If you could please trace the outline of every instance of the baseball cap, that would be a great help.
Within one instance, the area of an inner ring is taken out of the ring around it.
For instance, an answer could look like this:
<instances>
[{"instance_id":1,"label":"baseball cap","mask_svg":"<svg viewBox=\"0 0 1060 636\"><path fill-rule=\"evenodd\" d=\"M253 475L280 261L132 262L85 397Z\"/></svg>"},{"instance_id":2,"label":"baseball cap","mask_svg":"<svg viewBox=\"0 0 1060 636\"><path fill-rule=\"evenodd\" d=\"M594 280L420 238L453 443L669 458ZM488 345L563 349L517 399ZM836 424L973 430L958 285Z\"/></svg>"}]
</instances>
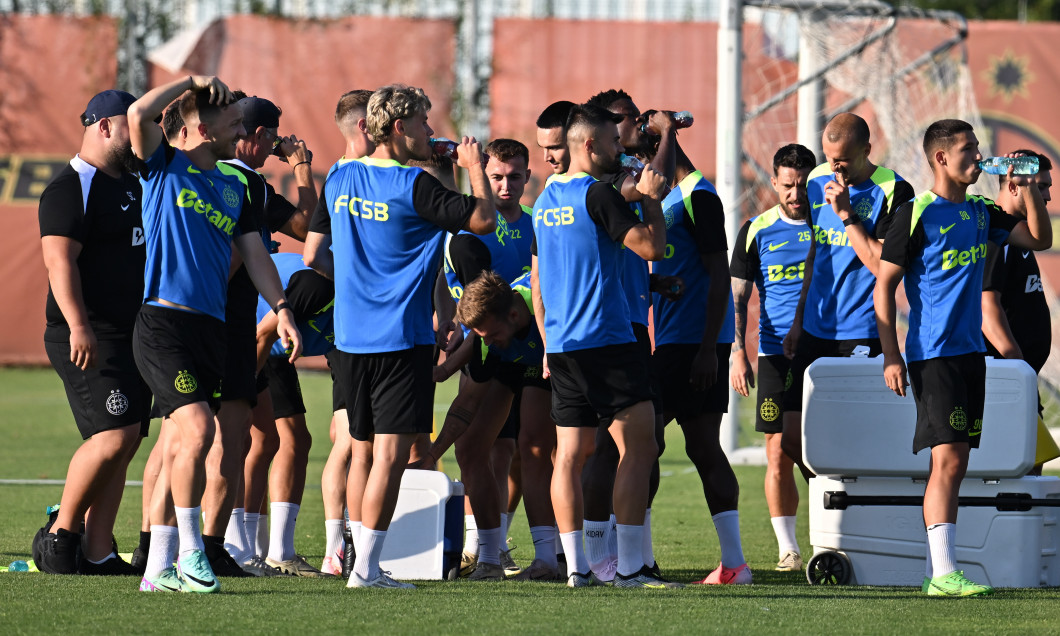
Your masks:
<instances>
[{"instance_id":1,"label":"baseball cap","mask_svg":"<svg viewBox=\"0 0 1060 636\"><path fill-rule=\"evenodd\" d=\"M91 126L103 118L126 114L130 105L137 99L128 92L111 89L100 92L90 100L84 112L80 115L82 125L86 127Z\"/></svg>"},{"instance_id":2,"label":"baseball cap","mask_svg":"<svg viewBox=\"0 0 1060 636\"><path fill-rule=\"evenodd\" d=\"M269 100L254 96L248 96L238 101L242 111L244 128L250 134L259 127L272 128L278 128L281 110Z\"/></svg>"}]
</instances>

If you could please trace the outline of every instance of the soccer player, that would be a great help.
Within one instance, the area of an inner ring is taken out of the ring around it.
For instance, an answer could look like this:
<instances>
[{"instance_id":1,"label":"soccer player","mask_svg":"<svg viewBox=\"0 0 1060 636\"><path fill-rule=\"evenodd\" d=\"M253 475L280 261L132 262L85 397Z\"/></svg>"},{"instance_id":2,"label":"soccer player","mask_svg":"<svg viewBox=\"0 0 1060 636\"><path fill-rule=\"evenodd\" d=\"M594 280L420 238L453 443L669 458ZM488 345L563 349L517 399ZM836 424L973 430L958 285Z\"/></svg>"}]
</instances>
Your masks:
<instances>
[{"instance_id":1,"label":"soccer player","mask_svg":"<svg viewBox=\"0 0 1060 636\"><path fill-rule=\"evenodd\" d=\"M294 359L299 355L302 341L291 319L275 269L258 234L255 219L240 212L250 204L245 176L218 160L232 158L244 132L241 109L232 104L231 92L218 78L193 75L153 89L128 108L132 151L147 164L141 173L144 193L143 213L147 251L143 305L138 315L134 335L134 354L138 368L152 390L162 415L172 420L175 435L163 467L175 510L177 528L152 523L152 539L147 568L140 586L143 591L217 592L220 587L207 559L199 528L200 506L205 480L205 460L214 436L214 412L219 402L225 347L223 323L232 244L237 247L256 286L280 315L280 339L291 344ZM188 134L183 150L169 147L154 120L177 97Z\"/></svg>"},{"instance_id":2,"label":"soccer player","mask_svg":"<svg viewBox=\"0 0 1060 636\"><path fill-rule=\"evenodd\" d=\"M982 300L983 318L983 332L986 339L987 354L996 358L1023 359L1039 374L1051 351L1051 327L1050 312L1036 258L1032 250L1015 250L988 244ZM1027 199L1021 196L1021 189L1010 182L1006 175L999 175L1000 189L996 202L1006 213L1020 219L1027 218ZM1060 456L1060 452L1047 429L1041 416L1043 409L1039 396L1038 443L1033 474L1041 475L1042 463ZM1050 202L1051 174L1052 165L1048 157L1029 150L1016 150L1015 154L1038 157L1040 171L1032 177L1045 204Z\"/></svg>"},{"instance_id":3,"label":"soccer player","mask_svg":"<svg viewBox=\"0 0 1060 636\"><path fill-rule=\"evenodd\" d=\"M587 462L583 475L583 486L585 493L585 545L591 568L602 581L611 581L614 577L617 559L615 536L615 523L611 498L619 454L613 439L601 428L597 433L595 451ZM676 149L676 131L670 112L653 111L645 117L627 93L619 89L612 89L593 95L588 103L608 110L621 118L617 126L625 153L644 157L669 184L673 181ZM630 318L639 349L646 365L651 369L652 345L648 327L653 291L660 291L673 301L680 296L665 288L674 285L681 290L679 279L668 280L666 285L660 286L657 274L653 276L646 261L631 250L623 250L622 288L630 311ZM659 201L646 197L636 189L636 183L625 170L616 170L604 178L621 193L632 211L643 220L646 206L657 213L661 210ZM651 539L651 505L659 485L659 468L656 460L651 472L648 505L645 516L643 554L645 562L659 578L660 572L654 557ZM665 444L663 409L653 369L652 376L656 422L656 440L661 454ZM654 141L642 128L648 117L660 136Z\"/></svg>"},{"instance_id":4,"label":"soccer player","mask_svg":"<svg viewBox=\"0 0 1060 636\"><path fill-rule=\"evenodd\" d=\"M967 468L970 449L980 446L985 389L985 346L982 333L981 293L988 241L1035 251L1050 248L1053 237L1045 205L1034 179L1009 173L1007 177L1027 202L1026 219L1007 214L990 200L966 192L980 177L978 141L970 123L949 119L932 123L925 132L923 148L934 176L934 187L899 208L885 238L874 298L884 356L884 382L901 397L911 382L917 410L917 421L912 452L931 447L930 470L924 496L923 509L929 555L922 591L933 596L978 596L992 593L994 588L969 581L957 567L955 552L958 491ZM910 309L904 361L897 341L895 291L903 276ZM843 186L832 183L825 192L831 202L847 195Z\"/></svg>"},{"instance_id":5,"label":"soccer player","mask_svg":"<svg viewBox=\"0 0 1060 636\"><path fill-rule=\"evenodd\" d=\"M335 409L331 425L332 447L322 473L321 486L324 503L326 549L321 571L332 574L340 574L347 579L353 563L353 521L344 522L343 513L346 503L346 485L351 459L352 439L349 435L349 423L340 387L333 386L333 405ZM341 96L336 106L335 122L346 144L343 160L367 156L374 151L375 145L367 133L367 105L373 91L362 89L355 89ZM342 564L342 569L337 568L336 564Z\"/></svg>"},{"instance_id":6,"label":"soccer player","mask_svg":"<svg viewBox=\"0 0 1060 636\"><path fill-rule=\"evenodd\" d=\"M873 316L872 294L884 237L895 210L914 196L912 186L893 171L872 163L869 158L871 150L869 127L862 118L851 113L841 113L829 120L822 137L822 147L827 160L811 172L807 185L810 212L807 229L812 232L810 249L806 258L802 291L791 327L784 339L784 353L790 360L791 381L785 390L781 446L807 479L813 474L803 465L801 435L802 389L805 369L819 357L849 357L857 347L867 347L869 357L880 354L879 334ZM828 199L829 188L841 188L845 196Z\"/></svg>"},{"instance_id":7,"label":"soccer player","mask_svg":"<svg viewBox=\"0 0 1060 636\"><path fill-rule=\"evenodd\" d=\"M811 233L805 224L810 211L806 190L808 175L817 163L813 153L802 145L790 144L779 149L774 156L771 183L778 196L779 204L749 220L742 226L733 249L730 271L735 305L735 334L730 375L733 388L745 398L755 386L755 376L748 360L745 344L747 309L753 286L758 288L759 310L758 382L755 430L765 434L767 461L765 484L766 499L779 550L778 571L799 571L803 567L796 536L796 516L800 497L793 476L793 462L781 449L782 418L781 409L790 361L783 354L783 339L790 327L800 294Z\"/></svg>"},{"instance_id":8,"label":"soccer player","mask_svg":"<svg viewBox=\"0 0 1060 636\"><path fill-rule=\"evenodd\" d=\"M643 526L651 469L657 455L648 371L639 353L621 286L623 245L649 260L661 259L666 244L662 216L648 212L646 221L639 220L614 188L598 179L617 170L622 149L616 124L620 117L594 105L573 107L566 135L571 161L568 174L553 177L534 205L534 223L537 248L532 269L535 317L546 344L545 374L553 379L553 417L557 424L557 447L552 485L552 499L569 570L567 585L577 587L601 584L591 571L581 544L583 509L581 474L585 459L592 451L597 426L607 426L621 454L613 499L618 526L618 572L614 583L621 587L662 587L642 560ZM654 197L665 185L665 179L649 167L645 169L637 188Z\"/></svg>"},{"instance_id":9,"label":"soccer player","mask_svg":"<svg viewBox=\"0 0 1060 636\"><path fill-rule=\"evenodd\" d=\"M536 136L537 145L543 150L543 159L549 166L554 174L561 174L566 172L570 159L566 141L566 126L571 110L576 105L569 101L558 101L551 104L543 110L536 121L537 130Z\"/></svg>"},{"instance_id":10,"label":"soccer player","mask_svg":"<svg viewBox=\"0 0 1060 636\"><path fill-rule=\"evenodd\" d=\"M426 121L431 102L421 89L392 84L375 91L367 106L367 128L377 147L371 155L340 164L327 178L306 245L306 263L335 281L336 378L347 392L346 403L354 446L371 447L372 464L365 483L356 483L353 470L346 490L350 516L363 522L348 587L410 588L411 584L396 582L379 569L379 559L397 499L401 479L415 436L431 432L433 411L431 289L445 231L457 232L464 228L483 235L496 229L494 204L481 163L481 146L472 138L464 138L458 150L458 164L468 169L474 194L469 197L449 190L421 169L402 165L409 159L427 160L433 154L428 140L433 131ZM330 251L323 241L331 235Z\"/></svg>"},{"instance_id":11,"label":"soccer player","mask_svg":"<svg viewBox=\"0 0 1060 636\"><path fill-rule=\"evenodd\" d=\"M141 188L137 179L129 140L128 107L136 99L125 91L107 90L92 97L80 119L84 129L80 151L43 191L38 212L43 253L49 281L46 311L45 349L66 390L76 424L84 441L71 459L58 513L33 539L33 557L40 571L57 574L136 574L135 570L119 557L112 543L114 523L123 494L127 466L148 430L151 394L137 370L132 351L132 329L142 298L145 250L141 216Z\"/></svg>"}]
</instances>

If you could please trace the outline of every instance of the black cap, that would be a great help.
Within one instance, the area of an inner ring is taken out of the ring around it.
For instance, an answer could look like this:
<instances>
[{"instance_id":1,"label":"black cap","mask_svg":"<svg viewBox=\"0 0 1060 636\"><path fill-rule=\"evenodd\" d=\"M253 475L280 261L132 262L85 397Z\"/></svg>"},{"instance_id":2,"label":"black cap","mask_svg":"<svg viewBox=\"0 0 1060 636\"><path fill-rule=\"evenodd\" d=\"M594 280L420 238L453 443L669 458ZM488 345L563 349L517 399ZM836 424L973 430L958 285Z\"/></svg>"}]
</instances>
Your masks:
<instances>
[{"instance_id":1,"label":"black cap","mask_svg":"<svg viewBox=\"0 0 1060 636\"><path fill-rule=\"evenodd\" d=\"M244 127L249 135L259 127L272 128L278 128L281 112L279 108L269 100L253 96L242 98L238 103L242 110Z\"/></svg>"},{"instance_id":2,"label":"black cap","mask_svg":"<svg viewBox=\"0 0 1060 636\"><path fill-rule=\"evenodd\" d=\"M90 100L81 118L82 125L86 127L94 124L103 118L126 114L130 105L137 99L129 93L124 91L111 89L99 93Z\"/></svg>"}]
</instances>

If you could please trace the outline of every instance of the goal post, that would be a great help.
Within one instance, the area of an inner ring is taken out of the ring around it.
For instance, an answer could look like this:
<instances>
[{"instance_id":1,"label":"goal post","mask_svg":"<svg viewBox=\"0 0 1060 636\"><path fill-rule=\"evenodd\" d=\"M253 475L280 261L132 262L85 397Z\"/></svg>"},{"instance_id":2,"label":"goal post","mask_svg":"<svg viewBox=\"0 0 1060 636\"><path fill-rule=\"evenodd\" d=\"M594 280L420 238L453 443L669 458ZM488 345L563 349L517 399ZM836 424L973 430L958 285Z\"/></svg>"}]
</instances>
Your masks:
<instances>
[{"instance_id":1,"label":"goal post","mask_svg":"<svg viewBox=\"0 0 1060 636\"><path fill-rule=\"evenodd\" d=\"M873 162L896 170L920 192L931 187L931 173L921 149L923 132L932 121L944 118L964 119L977 128L983 126L975 101L966 49L967 23L955 12L898 7L878 0L720 0L717 61L716 186L727 212L726 231L731 242L746 219L773 206L777 199L770 183L773 155L780 146L797 141L812 150L822 162L821 137L824 124L836 113L853 111L870 123ZM733 463L765 463L763 440L753 432L754 400L740 398L730 389L730 409L722 424L722 446ZM992 196L997 184L981 179L977 192ZM757 324L748 325L748 345L756 344Z\"/></svg>"}]
</instances>

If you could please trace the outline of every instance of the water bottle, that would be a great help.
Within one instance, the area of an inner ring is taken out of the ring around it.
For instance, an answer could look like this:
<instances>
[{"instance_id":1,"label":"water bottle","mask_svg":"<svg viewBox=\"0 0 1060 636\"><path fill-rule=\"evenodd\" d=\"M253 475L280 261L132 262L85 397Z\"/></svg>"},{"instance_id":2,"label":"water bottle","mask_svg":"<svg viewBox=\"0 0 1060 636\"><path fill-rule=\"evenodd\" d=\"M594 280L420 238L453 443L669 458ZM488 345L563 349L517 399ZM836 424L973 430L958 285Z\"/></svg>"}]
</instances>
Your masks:
<instances>
[{"instance_id":1,"label":"water bottle","mask_svg":"<svg viewBox=\"0 0 1060 636\"><path fill-rule=\"evenodd\" d=\"M1037 156L1021 156L1019 157L988 157L979 162L979 166L982 171L994 175L1002 175L1007 174L1009 166L1014 166L1014 175L1030 175L1037 174L1039 170L1039 161Z\"/></svg>"},{"instance_id":2,"label":"water bottle","mask_svg":"<svg viewBox=\"0 0 1060 636\"><path fill-rule=\"evenodd\" d=\"M28 564L25 560L16 560L11 563L8 567L8 572L28 572L29 569Z\"/></svg>"},{"instance_id":3,"label":"water bottle","mask_svg":"<svg viewBox=\"0 0 1060 636\"><path fill-rule=\"evenodd\" d=\"M676 129L689 128L694 122L694 118L690 111L685 110L673 114L672 118ZM642 132L654 135L658 135L659 133L655 128L650 125L650 122L647 121L639 127Z\"/></svg>"},{"instance_id":4,"label":"water bottle","mask_svg":"<svg viewBox=\"0 0 1060 636\"><path fill-rule=\"evenodd\" d=\"M434 154L446 157L456 162L458 158L458 150L461 143L445 138L430 138L429 143ZM484 166L488 161L488 156L484 152L481 159Z\"/></svg>"},{"instance_id":5,"label":"water bottle","mask_svg":"<svg viewBox=\"0 0 1060 636\"><path fill-rule=\"evenodd\" d=\"M645 167L644 163L634 156L622 154L620 157L621 170L625 172L635 181L639 180L639 178Z\"/></svg>"}]
</instances>

